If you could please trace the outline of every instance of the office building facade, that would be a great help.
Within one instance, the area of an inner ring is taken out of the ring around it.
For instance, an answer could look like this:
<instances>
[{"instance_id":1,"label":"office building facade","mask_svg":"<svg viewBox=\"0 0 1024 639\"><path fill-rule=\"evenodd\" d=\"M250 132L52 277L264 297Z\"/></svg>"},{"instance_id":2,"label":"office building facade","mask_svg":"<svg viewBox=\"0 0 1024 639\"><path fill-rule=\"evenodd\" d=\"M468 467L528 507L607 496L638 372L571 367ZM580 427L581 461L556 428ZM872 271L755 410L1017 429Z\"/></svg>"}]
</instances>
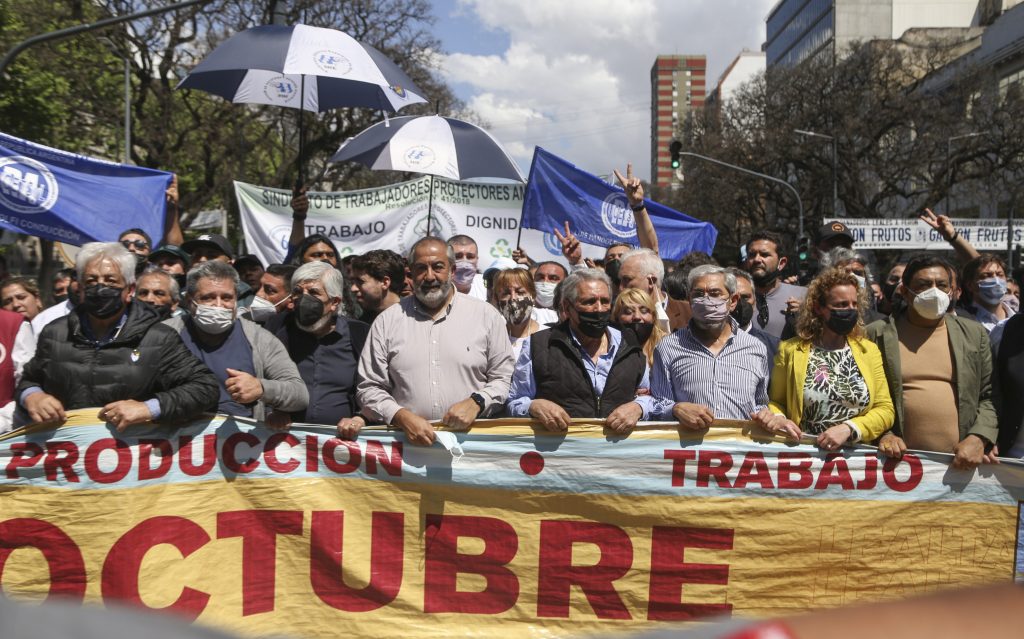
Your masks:
<instances>
[{"instance_id":1,"label":"office building facade","mask_svg":"<svg viewBox=\"0 0 1024 639\"><path fill-rule=\"evenodd\" d=\"M702 55L662 55L657 57L651 71L651 182L661 186L668 186L675 180L669 152L669 144L682 129L691 110L703 108L706 95L706 57Z\"/></svg>"}]
</instances>

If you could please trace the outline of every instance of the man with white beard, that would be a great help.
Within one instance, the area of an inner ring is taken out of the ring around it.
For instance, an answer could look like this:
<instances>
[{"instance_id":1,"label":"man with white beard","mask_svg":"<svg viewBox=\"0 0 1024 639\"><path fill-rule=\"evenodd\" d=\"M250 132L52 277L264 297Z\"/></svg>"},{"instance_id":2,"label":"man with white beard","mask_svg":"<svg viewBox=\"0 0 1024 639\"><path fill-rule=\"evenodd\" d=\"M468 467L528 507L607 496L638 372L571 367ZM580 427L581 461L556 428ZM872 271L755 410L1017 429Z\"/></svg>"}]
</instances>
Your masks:
<instances>
[{"instance_id":1,"label":"man with white beard","mask_svg":"<svg viewBox=\"0 0 1024 639\"><path fill-rule=\"evenodd\" d=\"M724 268L712 265L702 265L691 270L686 281L692 313L690 324L662 339L655 351L651 375L651 394L659 400L659 412L662 419L674 418L685 428L697 430L709 427L715 419L747 420L768 404L768 384L772 362L768 359L766 347L760 340L741 330L730 314L739 302L736 278Z\"/></svg>"},{"instance_id":2,"label":"man with white beard","mask_svg":"<svg viewBox=\"0 0 1024 639\"><path fill-rule=\"evenodd\" d=\"M454 249L438 238L428 237L416 242L411 249L408 261L412 276L414 294L383 311L373 323L367 344L360 357L357 397L365 415L402 429L412 444L431 445L436 434L429 421L438 420L451 428L466 429L477 418L501 408L507 397L514 363L504 319L493 306L456 291L452 278L456 262Z\"/></svg>"}]
</instances>

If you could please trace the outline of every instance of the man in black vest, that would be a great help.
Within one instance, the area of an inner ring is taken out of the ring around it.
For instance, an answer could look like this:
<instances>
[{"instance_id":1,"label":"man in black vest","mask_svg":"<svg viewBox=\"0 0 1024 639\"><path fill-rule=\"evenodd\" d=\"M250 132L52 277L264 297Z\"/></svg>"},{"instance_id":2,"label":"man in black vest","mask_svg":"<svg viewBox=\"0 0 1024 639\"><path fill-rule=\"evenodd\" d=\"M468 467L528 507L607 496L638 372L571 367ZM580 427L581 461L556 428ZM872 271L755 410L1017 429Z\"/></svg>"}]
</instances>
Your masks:
<instances>
[{"instance_id":1,"label":"man in black vest","mask_svg":"<svg viewBox=\"0 0 1024 639\"><path fill-rule=\"evenodd\" d=\"M532 416L550 431L566 431L572 418L606 418L606 425L615 432L628 433L652 410L654 401L650 395L638 395L638 390L649 388L647 360L640 345L636 343L631 334L624 334L609 326L611 303L611 281L600 269L583 269L572 273L563 281L561 307L567 320L549 329L535 332L524 345L513 375L507 410L512 417Z\"/></svg>"}]
</instances>

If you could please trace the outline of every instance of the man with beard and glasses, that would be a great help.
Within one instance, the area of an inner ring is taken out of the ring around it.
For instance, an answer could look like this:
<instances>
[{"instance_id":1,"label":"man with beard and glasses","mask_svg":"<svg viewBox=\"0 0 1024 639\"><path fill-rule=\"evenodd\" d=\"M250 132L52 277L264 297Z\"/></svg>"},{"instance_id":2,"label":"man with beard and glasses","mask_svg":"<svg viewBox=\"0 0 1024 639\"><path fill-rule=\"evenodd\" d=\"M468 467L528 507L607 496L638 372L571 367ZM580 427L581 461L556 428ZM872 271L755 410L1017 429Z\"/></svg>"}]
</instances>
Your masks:
<instances>
[{"instance_id":1,"label":"man with beard and glasses","mask_svg":"<svg viewBox=\"0 0 1024 639\"><path fill-rule=\"evenodd\" d=\"M273 412L266 421L273 428L283 428L293 421L307 423L335 425L341 437L353 437L365 424L365 420L359 413L355 397L358 361L367 338L369 326L363 322L348 318L339 313L344 291L344 277L330 262L310 261L297 268L291 280L294 310L289 312L275 334L281 340L305 383L309 394L308 406L305 411Z\"/></svg>"},{"instance_id":2,"label":"man with beard and glasses","mask_svg":"<svg viewBox=\"0 0 1024 639\"><path fill-rule=\"evenodd\" d=\"M703 265L693 268L688 275L687 288L692 314L689 325L662 339L655 351L651 377L651 393L659 399L658 413L663 420L673 416L684 428L696 430L710 427L715 419L747 420L768 405L768 383L772 363L762 342L739 328L738 322L729 315L739 302L736 278L724 268L712 265Z\"/></svg>"},{"instance_id":3,"label":"man with beard and glasses","mask_svg":"<svg viewBox=\"0 0 1024 639\"><path fill-rule=\"evenodd\" d=\"M516 417L532 416L550 431L567 431L573 417L605 418L608 428L619 434L629 433L641 419L646 419L657 402L649 394L639 395L638 391L649 388L647 359L633 332L621 332L609 325L611 317L611 281L600 269L585 269L572 272L562 283L562 306L566 320L548 330L532 334L523 346L514 373L507 406L510 415Z\"/></svg>"},{"instance_id":4,"label":"man with beard and glasses","mask_svg":"<svg viewBox=\"0 0 1024 639\"><path fill-rule=\"evenodd\" d=\"M787 263L787 258L783 255L784 245L781 235L768 231L763 231L754 234L746 243L746 257L742 266L743 270L751 274L755 287L755 295L754 320L759 328L777 337L781 337L786 325L786 313L797 313L806 292L806 288L778 281Z\"/></svg>"},{"instance_id":5,"label":"man with beard and glasses","mask_svg":"<svg viewBox=\"0 0 1024 639\"><path fill-rule=\"evenodd\" d=\"M477 419L501 408L507 396L513 367L512 350L502 315L491 305L456 291L452 279L456 261L455 251L440 238L428 237L415 242L408 259L413 278L414 294L387 309L373 322L368 342L360 357L358 398L365 415L402 429L410 442L419 445L431 445L436 434L429 421L438 420L451 428L466 429Z\"/></svg>"},{"instance_id":6,"label":"man with beard and glasses","mask_svg":"<svg viewBox=\"0 0 1024 639\"><path fill-rule=\"evenodd\" d=\"M304 382L281 342L270 333L251 321L236 317L236 287L240 276L231 266L219 261L207 261L190 270L187 276L186 301L188 316L168 319L165 323L177 331L190 351L210 368L220 383L217 412L264 421L268 408L284 411L301 411L308 404L308 393Z\"/></svg>"},{"instance_id":7,"label":"man with beard and glasses","mask_svg":"<svg viewBox=\"0 0 1024 639\"><path fill-rule=\"evenodd\" d=\"M189 352L175 331L160 324L158 315L145 304L131 300L134 291L136 260L120 243L86 243L75 258L80 300L70 314L47 325L39 336L35 357L25 366L17 400L33 422L64 421L66 409L101 407L98 417L121 431L131 425L154 420L175 422L189 419L217 405L217 380L207 367Z\"/></svg>"}]
</instances>

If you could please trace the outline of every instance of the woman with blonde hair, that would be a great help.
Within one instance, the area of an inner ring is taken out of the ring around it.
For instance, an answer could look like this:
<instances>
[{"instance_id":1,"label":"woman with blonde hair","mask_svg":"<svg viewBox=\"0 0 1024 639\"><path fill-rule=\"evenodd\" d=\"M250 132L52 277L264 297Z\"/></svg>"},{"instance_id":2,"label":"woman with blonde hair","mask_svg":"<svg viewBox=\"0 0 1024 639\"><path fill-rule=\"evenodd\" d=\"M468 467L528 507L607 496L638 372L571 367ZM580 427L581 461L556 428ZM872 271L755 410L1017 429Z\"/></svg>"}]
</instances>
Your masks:
<instances>
[{"instance_id":1,"label":"woman with blonde hair","mask_svg":"<svg viewBox=\"0 0 1024 639\"><path fill-rule=\"evenodd\" d=\"M635 288L629 288L621 291L616 299L611 312L611 321L623 332L629 331L633 333L646 356L649 367L653 362L653 357L655 348L659 342L667 333L657 324L655 303L645 291Z\"/></svg>"},{"instance_id":2,"label":"woman with blonde hair","mask_svg":"<svg viewBox=\"0 0 1024 639\"><path fill-rule=\"evenodd\" d=\"M531 318L535 303L536 291L529 269L512 268L499 271L492 280L491 288L493 292L492 303L506 320L506 325L513 348L514 360L517 361L523 344L530 335L547 327Z\"/></svg>"},{"instance_id":3,"label":"woman with blonde hair","mask_svg":"<svg viewBox=\"0 0 1024 639\"><path fill-rule=\"evenodd\" d=\"M867 289L859 287L856 276L835 267L822 272L809 286L797 320L797 337L782 342L776 356L769 389L770 405L753 416L766 430L799 439L804 432L816 436L818 446L826 450L835 450L847 442L874 441L893 426L895 416L880 352L876 345L865 337L863 317L868 306Z\"/></svg>"}]
</instances>

